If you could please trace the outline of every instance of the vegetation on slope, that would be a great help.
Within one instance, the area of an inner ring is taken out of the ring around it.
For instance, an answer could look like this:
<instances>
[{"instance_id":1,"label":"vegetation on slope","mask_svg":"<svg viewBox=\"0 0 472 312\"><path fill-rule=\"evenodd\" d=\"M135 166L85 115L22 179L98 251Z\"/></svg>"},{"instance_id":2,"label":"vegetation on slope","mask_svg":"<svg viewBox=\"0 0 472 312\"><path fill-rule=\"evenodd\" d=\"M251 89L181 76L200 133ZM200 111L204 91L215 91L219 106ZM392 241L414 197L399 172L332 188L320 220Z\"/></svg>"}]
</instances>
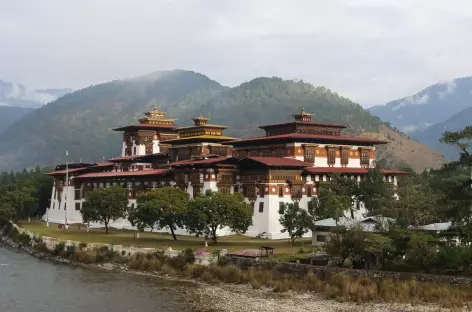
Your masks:
<instances>
[{"instance_id":1,"label":"vegetation on slope","mask_svg":"<svg viewBox=\"0 0 472 312\"><path fill-rule=\"evenodd\" d=\"M12 107L10 106L0 106L0 133L25 116L34 110L33 108Z\"/></svg>"},{"instance_id":2,"label":"vegetation on slope","mask_svg":"<svg viewBox=\"0 0 472 312\"><path fill-rule=\"evenodd\" d=\"M15 124L0 134L0 169L17 169L38 164L55 164L64 162L64 151L69 149L70 161L96 161L119 155L121 136L110 129L135 122L142 114L156 104L162 109L168 111L170 116L178 118L177 124L188 125L191 118L202 113L211 117L213 123L228 125L227 135L242 137L263 135L263 130L257 129L259 125L292 120L291 114L300 111L302 107L307 111L315 113L314 120L345 124L351 126L344 132L357 135L363 131L378 133L382 124L379 118L373 116L359 105L323 87L315 87L302 81L291 81L278 78L258 78L234 88L224 87L201 74L185 71L158 72L158 73L123 81L115 81L90 87L68 94L25 117L20 124ZM409 159L399 159L407 163Z\"/></svg>"}]
</instances>

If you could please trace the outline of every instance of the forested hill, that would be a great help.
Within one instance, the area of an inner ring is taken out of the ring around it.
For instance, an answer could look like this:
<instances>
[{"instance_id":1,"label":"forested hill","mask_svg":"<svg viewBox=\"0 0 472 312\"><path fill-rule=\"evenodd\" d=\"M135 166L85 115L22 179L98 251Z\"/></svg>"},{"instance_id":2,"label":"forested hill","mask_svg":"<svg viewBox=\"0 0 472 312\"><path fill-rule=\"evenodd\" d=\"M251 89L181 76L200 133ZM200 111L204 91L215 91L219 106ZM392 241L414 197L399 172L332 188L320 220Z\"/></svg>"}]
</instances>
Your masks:
<instances>
[{"instance_id":1,"label":"forested hill","mask_svg":"<svg viewBox=\"0 0 472 312\"><path fill-rule=\"evenodd\" d=\"M4 130L6 129L18 120L19 120L35 109L31 108L14 107L10 106L0 106L0 133Z\"/></svg>"},{"instance_id":2,"label":"forested hill","mask_svg":"<svg viewBox=\"0 0 472 312\"><path fill-rule=\"evenodd\" d=\"M156 104L162 109L168 111L170 116L178 118L177 123L185 125L190 123L190 118L201 113L211 116L213 123L230 126L226 133L233 136L244 137L263 134L256 126L263 124L291 120L291 114L304 107L306 111L314 112L316 120L347 124L351 126L347 131L351 133L379 133L382 128L380 119L373 116L359 105L323 87L316 87L303 82L286 81L279 78L258 78L234 88L225 87L203 75L188 71L178 70L158 73L122 81L115 81L86 88L67 95L35 111L0 134L0 169L9 169L38 164L54 164L64 162L64 151L69 149L70 161L97 161L106 158L119 155L121 144L121 134L110 129L123 125L135 123L137 118ZM408 157L416 157L413 149L406 158L396 159L393 163L409 162ZM438 167L442 161L430 163L431 167Z\"/></svg>"}]
</instances>

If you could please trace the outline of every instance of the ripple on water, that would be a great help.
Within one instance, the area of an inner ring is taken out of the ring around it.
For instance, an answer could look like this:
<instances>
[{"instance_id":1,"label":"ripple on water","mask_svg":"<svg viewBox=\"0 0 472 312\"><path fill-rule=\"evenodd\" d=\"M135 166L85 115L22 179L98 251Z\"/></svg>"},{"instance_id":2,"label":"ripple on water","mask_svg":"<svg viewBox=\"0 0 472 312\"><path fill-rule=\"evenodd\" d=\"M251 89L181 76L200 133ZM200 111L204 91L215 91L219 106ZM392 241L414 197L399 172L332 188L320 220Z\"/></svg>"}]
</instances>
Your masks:
<instances>
[{"instance_id":1,"label":"ripple on water","mask_svg":"<svg viewBox=\"0 0 472 312\"><path fill-rule=\"evenodd\" d=\"M183 301L178 298L184 288L181 283L154 278L125 274L105 272L80 268L74 268L64 265L59 265L37 259L26 254L6 248L0 247L0 263L5 265L0 265L0 312L54 312L58 311L77 312L113 312L174 312L187 311L186 307L182 307Z\"/></svg>"}]
</instances>

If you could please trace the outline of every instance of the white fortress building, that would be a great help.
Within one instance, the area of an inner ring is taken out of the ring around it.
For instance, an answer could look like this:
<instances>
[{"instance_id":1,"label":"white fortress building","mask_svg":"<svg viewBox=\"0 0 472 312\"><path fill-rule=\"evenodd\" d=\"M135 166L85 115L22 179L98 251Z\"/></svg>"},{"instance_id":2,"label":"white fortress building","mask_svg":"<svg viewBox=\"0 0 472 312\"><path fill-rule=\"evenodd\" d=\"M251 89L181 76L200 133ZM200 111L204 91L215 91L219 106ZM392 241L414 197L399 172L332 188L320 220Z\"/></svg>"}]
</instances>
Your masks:
<instances>
[{"instance_id":1,"label":"white fortress building","mask_svg":"<svg viewBox=\"0 0 472 312\"><path fill-rule=\"evenodd\" d=\"M74 224L83 222L80 210L88 192L96 188L119 184L128 190L129 208L135 207L137 195L148 190L164 186L174 186L186 190L191 197L209 189L225 193L241 192L254 209L253 224L245 234L252 236L263 234L270 239L286 238L287 234L282 234L278 211L281 203L298 202L301 208L307 208L308 202L316 195L319 184L328 180L331 174L341 174L358 180L374 166L376 155L375 145L389 143L380 140L340 135L345 126L312 121L312 115L303 111L293 115L294 121L268 125L259 127L267 132L265 136L243 139L232 138L223 135L224 126L210 124L208 118L201 116L193 118L194 126L181 127L174 124L175 119L168 118L165 113L155 108L136 124L116 129L123 132L122 155L109 161L90 164L80 163L57 166L55 172L48 173L55 178L51 196L51 204L43 218L49 222ZM386 184L396 185L396 176L407 172L391 170L382 170ZM110 225L119 228L132 228L127 220L120 220ZM231 232L222 230L218 235L227 235ZM356 217L363 218L362 208ZM182 228L177 234L187 234Z\"/></svg>"}]
</instances>

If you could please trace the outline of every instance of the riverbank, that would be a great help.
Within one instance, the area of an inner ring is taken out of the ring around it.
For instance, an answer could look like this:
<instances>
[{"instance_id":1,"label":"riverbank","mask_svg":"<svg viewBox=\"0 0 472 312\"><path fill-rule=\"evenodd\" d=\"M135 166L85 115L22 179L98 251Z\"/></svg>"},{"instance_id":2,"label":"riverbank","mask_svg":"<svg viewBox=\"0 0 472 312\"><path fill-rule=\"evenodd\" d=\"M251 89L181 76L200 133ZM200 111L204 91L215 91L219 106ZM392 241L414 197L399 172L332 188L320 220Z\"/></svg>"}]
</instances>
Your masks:
<instances>
[{"instance_id":1,"label":"riverbank","mask_svg":"<svg viewBox=\"0 0 472 312\"><path fill-rule=\"evenodd\" d=\"M225 264L205 266L193 264L194 259L185 260L185 255L173 257L165 256L163 252L149 253L148 255L136 254L129 258L123 256L106 248L87 250L85 246L78 247L76 241L73 248L68 248L63 244L47 252L42 250L45 246L41 239L35 238L32 243L33 247L25 247L29 242L21 243L21 240L31 241L31 237L23 233L22 238L18 238L21 248L38 257L68 264L163 278L186 282L190 281L200 286L187 290L188 303L193 305L194 310L202 312L223 311L324 311L450 311L446 309L441 309L436 305L426 305L421 303L430 299L443 306L467 311L464 305L471 301L470 294L470 287L466 286L457 287L448 285L433 285L411 282L398 283L388 280L379 284L366 278L355 278L340 273L327 280L320 280L311 274L303 277L297 277L285 275L274 275L271 271L243 270ZM90 256L102 263L83 265L84 255ZM18 248L19 244L7 239L12 246ZM370 303L383 301L388 303ZM397 304L403 301L407 304ZM415 303L414 307L408 303Z\"/></svg>"}]
</instances>

